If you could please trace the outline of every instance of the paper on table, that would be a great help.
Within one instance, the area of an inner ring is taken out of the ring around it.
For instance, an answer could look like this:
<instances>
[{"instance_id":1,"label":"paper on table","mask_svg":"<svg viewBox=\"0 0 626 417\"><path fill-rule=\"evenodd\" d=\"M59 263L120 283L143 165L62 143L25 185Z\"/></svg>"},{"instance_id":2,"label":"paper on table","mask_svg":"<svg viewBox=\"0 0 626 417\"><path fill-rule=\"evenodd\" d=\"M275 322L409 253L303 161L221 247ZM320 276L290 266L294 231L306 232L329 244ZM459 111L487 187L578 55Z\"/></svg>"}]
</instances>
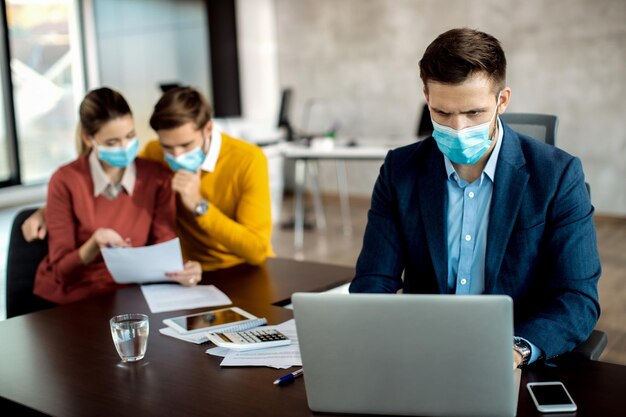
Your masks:
<instances>
[{"instance_id":1,"label":"paper on table","mask_svg":"<svg viewBox=\"0 0 626 417\"><path fill-rule=\"evenodd\" d=\"M340 294L346 294L346 295L350 294L349 290L350 282L349 282L323 292L325 293ZM289 303L291 304L284 305L283 308L293 310L293 304Z\"/></svg>"},{"instance_id":2,"label":"paper on table","mask_svg":"<svg viewBox=\"0 0 626 417\"><path fill-rule=\"evenodd\" d=\"M183 265L182 256L178 237L169 241L149 246L132 248L102 248L101 251L107 267L116 282L121 283L140 283L171 280L164 274L170 272L183 271Z\"/></svg>"},{"instance_id":3,"label":"paper on table","mask_svg":"<svg viewBox=\"0 0 626 417\"><path fill-rule=\"evenodd\" d=\"M277 326L267 326L262 328L267 329L276 329L280 331L292 341L291 345L247 351L240 351L228 350L225 355L223 360L220 366L266 366L281 369L286 369L292 366L302 366L302 364L296 330L295 320L291 319ZM221 348L213 348L206 351L210 355L222 356L224 352Z\"/></svg>"},{"instance_id":4,"label":"paper on table","mask_svg":"<svg viewBox=\"0 0 626 417\"><path fill-rule=\"evenodd\" d=\"M200 344L208 342L208 338L205 333L200 333L182 334L170 327L160 328L159 331L161 334L175 338L181 340L189 342L196 344Z\"/></svg>"},{"instance_id":5,"label":"paper on table","mask_svg":"<svg viewBox=\"0 0 626 417\"><path fill-rule=\"evenodd\" d=\"M216 306L229 305L233 303L225 294L213 285L198 285L194 287L186 287L175 284L155 284L141 286L142 293L152 313L158 313L162 312Z\"/></svg>"}]
</instances>

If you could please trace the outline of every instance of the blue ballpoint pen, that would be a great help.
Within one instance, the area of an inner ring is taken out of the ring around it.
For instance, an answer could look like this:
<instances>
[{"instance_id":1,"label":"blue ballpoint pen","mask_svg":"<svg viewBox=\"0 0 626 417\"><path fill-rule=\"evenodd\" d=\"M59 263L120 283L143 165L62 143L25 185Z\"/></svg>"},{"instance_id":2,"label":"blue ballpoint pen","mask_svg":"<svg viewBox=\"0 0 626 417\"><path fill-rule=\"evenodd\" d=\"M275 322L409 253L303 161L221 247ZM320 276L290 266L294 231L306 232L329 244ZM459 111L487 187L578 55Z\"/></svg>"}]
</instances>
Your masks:
<instances>
[{"instance_id":1,"label":"blue ballpoint pen","mask_svg":"<svg viewBox=\"0 0 626 417\"><path fill-rule=\"evenodd\" d=\"M294 379L303 375L303 370L302 368L293 372L283 376L277 379L272 383L275 385L281 385L294 380Z\"/></svg>"}]
</instances>

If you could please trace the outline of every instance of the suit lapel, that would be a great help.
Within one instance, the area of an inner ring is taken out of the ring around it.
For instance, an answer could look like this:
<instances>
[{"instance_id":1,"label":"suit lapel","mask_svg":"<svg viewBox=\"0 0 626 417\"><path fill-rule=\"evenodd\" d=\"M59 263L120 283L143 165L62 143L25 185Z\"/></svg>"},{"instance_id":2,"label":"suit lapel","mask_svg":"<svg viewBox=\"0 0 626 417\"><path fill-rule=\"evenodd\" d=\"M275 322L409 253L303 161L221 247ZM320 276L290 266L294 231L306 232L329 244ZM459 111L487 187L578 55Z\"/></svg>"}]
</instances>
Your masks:
<instances>
[{"instance_id":1,"label":"suit lapel","mask_svg":"<svg viewBox=\"0 0 626 417\"><path fill-rule=\"evenodd\" d=\"M518 135L503 123L504 129L504 135L496 170L489 219L485 266L485 293L491 293L495 285L505 252L522 200L529 177L528 173L524 168L525 162L519 140Z\"/></svg>"},{"instance_id":2,"label":"suit lapel","mask_svg":"<svg viewBox=\"0 0 626 417\"><path fill-rule=\"evenodd\" d=\"M436 149L434 140L430 139L432 143L431 149L428 153L424 164L418 167L417 196L426 234L426 241L430 251L434 269L439 286L440 292L444 294L448 292L447 287L447 237L446 233L447 227L446 221L447 217L446 210L447 199L446 178L446 172L442 154Z\"/></svg>"}]
</instances>

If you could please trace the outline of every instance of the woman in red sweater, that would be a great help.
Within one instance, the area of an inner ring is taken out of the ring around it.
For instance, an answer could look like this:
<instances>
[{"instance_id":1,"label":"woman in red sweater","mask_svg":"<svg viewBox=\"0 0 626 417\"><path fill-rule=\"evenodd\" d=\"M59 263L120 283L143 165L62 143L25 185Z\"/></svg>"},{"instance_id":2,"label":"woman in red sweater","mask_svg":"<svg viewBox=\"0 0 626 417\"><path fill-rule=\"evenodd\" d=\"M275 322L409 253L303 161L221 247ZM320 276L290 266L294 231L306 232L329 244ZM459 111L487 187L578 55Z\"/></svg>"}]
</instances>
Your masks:
<instances>
[{"instance_id":1,"label":"woman in red sweater","mask_svg":"<svg viewBox=\"0 0 626 417\"><path fill-rule=\"evenodd\" d=\"M58 304L72 302L119 288L105 266L99 249L107 246L138 247L166 241L176 237L175 202L170 182L172 174L160 164L136 157L139 145L130 108L121 94L108 88L101 88L89 92L80 105L80 135L85 151L78 159L58 169L52 176L48 187L47 206L45 214L49 239L49 253L39 266L35 281L34 294ZM187 261L183 270L169 274L170 278L184 285L195 285L201 280L201 268L199 262Z\"/></svg>"}]
</instances>

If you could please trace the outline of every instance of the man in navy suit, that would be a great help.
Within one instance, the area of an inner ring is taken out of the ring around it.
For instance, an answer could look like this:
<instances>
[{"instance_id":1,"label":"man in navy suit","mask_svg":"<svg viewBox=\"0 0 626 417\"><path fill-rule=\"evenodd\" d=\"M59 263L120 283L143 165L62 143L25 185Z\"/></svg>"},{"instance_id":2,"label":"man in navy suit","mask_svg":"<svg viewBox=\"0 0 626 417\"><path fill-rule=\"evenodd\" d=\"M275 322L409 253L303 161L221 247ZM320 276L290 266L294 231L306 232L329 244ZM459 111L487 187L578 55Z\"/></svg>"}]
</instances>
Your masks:
<instances>
[{"instance_id":1,"label":"man in navy suit","mask_svg":"<svg viewBox=\"0 0 626 417\"><path fill-rule=\"evenodd\" d=\"M506 58L498 40L483 32L464 28L446 31L430 44L420 62L423 91L430 110L434 129L432 136L420 142L391 151L387 155L374 188L362 250L356 266L356 275L350 287L350 292L415 293L469 294L507 294L514 300L514 366L518 367L541 358L548 359L571 350L591 333L600 313L596 284L601 272L591 205L580 161L563 151L512 130L497 117L507 109L512 91L505 83Z\"/></svg>"}]
</instances>

